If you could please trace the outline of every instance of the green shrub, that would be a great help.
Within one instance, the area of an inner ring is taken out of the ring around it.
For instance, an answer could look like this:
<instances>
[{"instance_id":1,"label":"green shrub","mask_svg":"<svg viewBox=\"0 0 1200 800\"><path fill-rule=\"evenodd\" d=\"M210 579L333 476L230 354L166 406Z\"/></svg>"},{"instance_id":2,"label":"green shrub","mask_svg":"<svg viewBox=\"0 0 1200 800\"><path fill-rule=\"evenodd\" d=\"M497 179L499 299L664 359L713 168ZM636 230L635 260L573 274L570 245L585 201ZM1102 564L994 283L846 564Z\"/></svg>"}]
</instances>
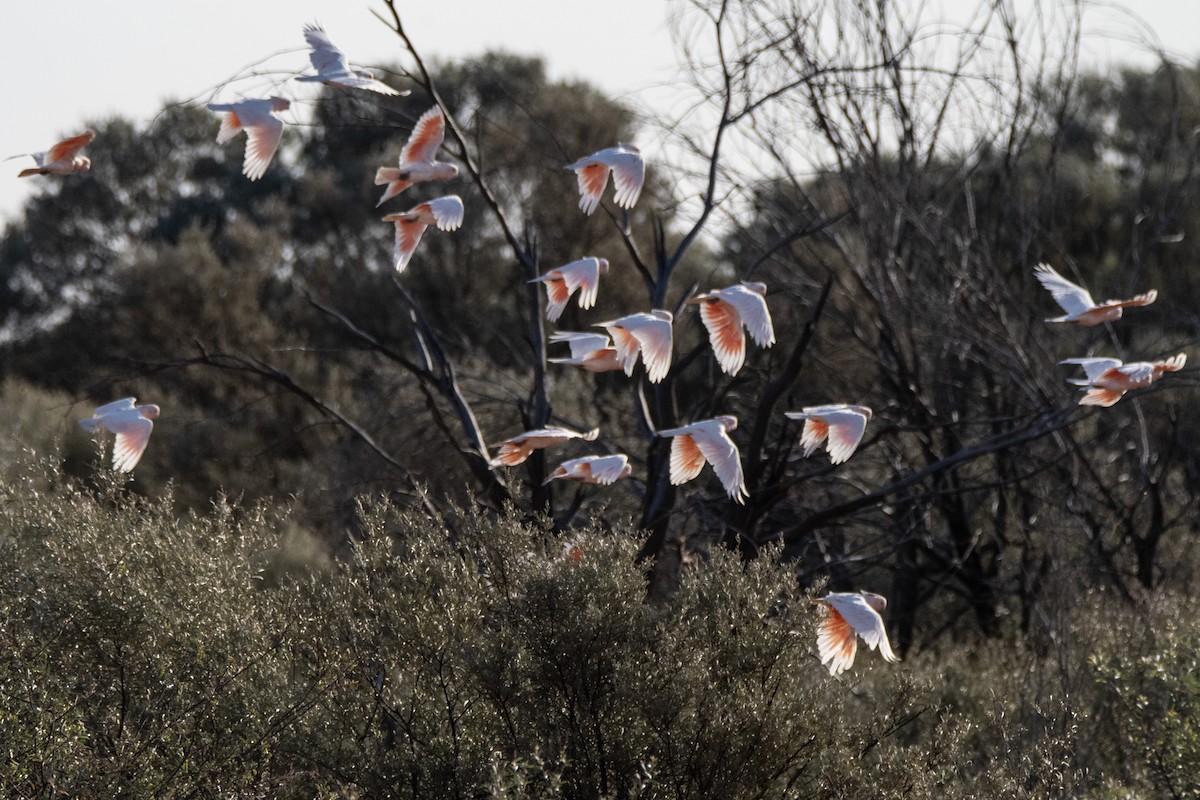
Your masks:
<instances>
[{"instance_id":1,"label":"green shrub","mask_svg":"<svg viewBox=\"0 0 1200 800\"><path fill-rule=\"evenodd\" d=\"M439 521L380 502L360 506L358 535L347 559L319 560L290 512L218 502L208 513L178 515L171 500L137 497L123 478L105 472L84 489L51 465L0 483L0 791L4 797L273 797L740 798L1121 796L1123 788L1188 796L1200 758L1196 737L1200 690L1195 623L1179 623L1152 637L1136 612L1115 613L1103 596L1092 597L1067 624L1073 635L1031 645L1014 636L917 653L892 666L865 649L852 671L835 680L817 662L813 629L818 616L787 570L766 557L747 564L721 550L686 569L679 590L660 603L646 603L647 575L636 563L637 537L591 530L555 537L547 523L470 514Z\"/></svg>"},{"instance_id":2,"label":"green shrub","mask_svg":"<svg viewBox=\"0 0 1200 800\"><path fill-rule=\"evenodd\" d=\"M1093 658L1096 678L1113 711L1113 731L1120 757L1118 763L1127 766L1118 777L1133 787L1161 797L1200 798L1200 626L1195 623L1194 607L1177 618L1160 617L1155 646L1148 651L1124 648Z\"/></svg>"}]
</instances>

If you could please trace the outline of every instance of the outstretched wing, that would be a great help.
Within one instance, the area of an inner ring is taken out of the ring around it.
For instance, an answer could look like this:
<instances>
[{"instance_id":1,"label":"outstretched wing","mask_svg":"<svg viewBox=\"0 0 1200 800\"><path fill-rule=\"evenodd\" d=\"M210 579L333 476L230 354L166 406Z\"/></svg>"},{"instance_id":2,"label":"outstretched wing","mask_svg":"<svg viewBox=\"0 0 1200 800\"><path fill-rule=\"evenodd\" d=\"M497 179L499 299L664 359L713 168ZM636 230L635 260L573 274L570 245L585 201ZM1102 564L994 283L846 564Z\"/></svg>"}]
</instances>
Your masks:
<instances>
[{"instance_id":1,"label":"outstretched wing","mask_svg":"<svg viewBox=\"0 0 1200 800\"><path fill-rule=\"evenodd\" d=\"M263 114L252 123L248 122L243 112L242 122L247 134L247 141L242 173L251 180L258 180L264 175L274 156L280 143L284 126L283 121L268 113Z\"/></svg>"},{"instance_id":2,"label":"outstretched wing","mask_svg":"<svg viewBox=\"0 0 1200 800\"><path fill-rule=\"evenodd\" d=\"M628 465L628 458L623 454L615 454L595 458L590 463L592 475L597 484L610 485L625 475Z\"/></svg>"},{"instance_id":3,"label":"outstretched wing","mask_svg":"<svg viewBox=\"0 0 1200 800\"><path fill-rule=\"evenodd\" d=\"M745 338L742 328L742 319L736 307L721 298L701 300L700 307L701 320L709 334L710 342L719 365L726 374L736 375L743 365L745 356Z\"/></svg>"},{"instance_id":4,"label":"outstretched wing","mask_svg":"<svg viewBox=\"0 0 1200 800\"><path fill-rule=\"evenodd\" d=\"M895 662L899 660L891 648L882 616L870 606L865 597L859 594L831 594L825 599L846 621L871 649L878 649L886 661Z\"/></svg>"},{"instance_id":5,"label":"outstretched wing","mask_svg":"<svg viewBox=\"0 0 1200 800\"><path fill-rule=\"evenodd\" d=\"M414 127L412 132L399 157L401 166L418 162L431 163L435 161L437 151L443 143L445 130L445 120L440 107L434 106L420 117Z\"/></svg>"},{"instance_id":6,"label":"outstretched wing","mask_svg":"<svg viewBox=\"0 0 1200 800\"><path fill-rule=\"evenodd\" d=\"M319 25L307 24L304 29L304 36L311 49L310 58L312 65L322 76L329 75L343 76L349 73L349 68L347 60L341 50L334 45L325 30Z\"/></svg>"},{"instance_id":7,"label":"outstretched wing","mask_svg":"<svg viewBox=\"0 0 1200 800\"><path fill-rule=\"evenodd\" d=\"M722 297L735 308L754 341L760 346L766 348L774 344L775 336L769 310L763 295L743 285L729 287L721 293Z\"/></svg>"},{"instance_id":8,"label":"outstretched wing","mask_svg":"<svg viewBox=\"0 0 1200 800\"><path fill-rule=\"evenodd\" d=\"M670 464L670 483L675 486L697 478L705 463L705 457L690 433L682 433L674 436L671 447ZM665 435L669 432L660 432L660 435Z\"/></svg>"},{"instance_id":9,"label":"outstretched wing","mask_svg":"<svg viewBox=\"0 0 1200 800\"><path fill-rule=\"evenodd\" d=\"M95 133L89 130L83 134L62 141L53 146L46 155L46 160L50 162L73 159L78 152L95 138Z\"/></svg>"},{"instance_id":10,"label":"outstretched wing","mask_svg":"<svg viewBox=\"0 0 1200 800\"><path fill-rule=\"evenodd\" d=\"M433 216L439 229L445 231L457 230L462 225L464 217L464 205L459 195L450 195L428 201L429 211Z\"/></svg>"},{"instance_id":11,"label":"outstretched wing","mask_svg":"<svg viewBox=\"0 0 1200 800\"><path fill-rule=\"evenodd\" d=\"M736 445L722 427L714 427L710 429L706 428L695 436L696 445L704 456L713 466L715 472L730 498L741 505L749 495L745 486L739 451Z\"/></svg>"},{"instance_id":12,"label":"outstretched wing","mask_svg":"<svg viewBox=\"0 0 1200 800\"><path fill-rule=\"evenodd\" d=\"M1056 302L1071 316L1080 315L1096 306L1089 292L1082 287L1066 279L1048 264L1042 263L1035 268L1035 276L1052 295Z\"/></svg>"},{"instance_id":13,"label":"outstretched wing","mask_svg":"<svg viewBox=\"0 0 1200 800\"><path fill-rule=\"evenodd\" d=\"M125 411L106 422L106 426L116 434L113 452L113 469L120 472L131 472L144 453L153 429L153 421Z\"/></svg>"},{"instance_id":14,"label":"outstretched wing","mask_svg":"<svg viewBox=\"0 0 1200 800\"><path fill-rule=\"evenodd\" d=\"M615 191L614 200L617 206L628 209L633 207L639 198L644 182L644 161L639 153L623 150L612 154L609 158L608 165L612 168Z\"/></svg>"},{"instance_id":15,"label":"outstretched wing","mask_svg":"<svg viewBox=\"0 0 1200 800\"><path fill-rule=\"evenodd\" d=\"M826 608L826 615L818 629L818 652L822 664L827 666L831 675L838 675L846 671L853 665L857 648L857 638L853 628L831 603Z\"/></svg>"},{"instance_id":16,"label":"outstretched wing","mask_svg":"<svg viewBox=\"0 0 1200 800\"><path fill-rule=\"evenodd\" d=\"M857 411L847 408L825 414L824 419L828 428L828 450L832 464L843 463L854 453L863 436L867 422L867 417Z\"/></svg>"}]
</instances>

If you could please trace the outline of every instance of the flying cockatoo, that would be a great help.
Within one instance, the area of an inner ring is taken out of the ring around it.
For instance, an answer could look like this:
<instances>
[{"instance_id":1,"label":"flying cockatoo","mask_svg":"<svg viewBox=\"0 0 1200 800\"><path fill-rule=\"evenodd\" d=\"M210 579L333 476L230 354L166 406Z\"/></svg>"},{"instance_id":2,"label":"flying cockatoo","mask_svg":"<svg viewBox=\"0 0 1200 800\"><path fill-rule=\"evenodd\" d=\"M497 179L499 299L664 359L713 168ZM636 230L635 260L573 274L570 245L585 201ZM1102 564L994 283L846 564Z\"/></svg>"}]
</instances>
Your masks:
<instances>
[{"instance_id":1,"label":"flying cockatoo","mask_svg":"<svg viewBox=\"0 0 1200 800\"><path fill-rule=\"evenodd\" d=\"M89 130L84 133L59 142L47 151L13 156L6 160L23 157L27 155L35 160L37 167L27 168L18 173L18 177L52 174L57 175L66 175L90 170L91 160L86 156L78 155L79 151L95 138L95 133Z\"/></svg>"},{"instance_id":2,"label":"flying cockatoo","mask_svg":"<svg viewBox=\"0 0 1200 800\"><path fill-rule=\"evenodd\" d=\"M1108 300L1100 304L1096 304L1088 291L1082 287L1066 279L1048 264L1042 263L1035 268L1035 276L1052 295L1056 302L1067 312L1066 316L1045 319L1046 322L1060 322L1089 327L1121 318L1124 307L1145 306L1155 302L1158 291L1153 290L1126 300Z\"/></svg>"},{"instance_id":3,"label":"flying cockatoo","mask_svg":"<svg viewBox=\"0 0 1200 800\"><path fill-rule=\"evenodd\" d=\"M570 346L571 358L554 358L546 359L551 363L577 366L590 372L602 372L624 370L624 365L610 339L607 335L585 332L561 331L550 334L549 342L566 342Z\"/></svg>"},{"instance_id":4,"label":"flying cockatoo","mask_svg":"<svg viewBox=\"0 0 1200 800\"><path fill-rule=\"evenodd\" d=\"M434 106L419 118L399 157L398 167L378 167L374 185L386 185L387 189L379 201L377 207L416 183L438 180L450 180L458 176L458 166L436 160L436 154L443 142L445 131L445 119L440 107Z\"/></svg>"},{"instance_id":5,"label":"flying cockatoo","mask_svg":"<svg viewBox=\"0 0 1200 800\"><path fill-rule=\"evenodd\" d=\"M827 451L833 464L843 463L853 454L862 439L866 425L872 416L872 409L860 405L832 404L804 408L799 412L786 412L785 416L791 419L805 421L801 442L806 457L811 456L827 438Z\"/></svg>"},{"instance_id":6,"label":"flying cockatoo","mask_svg":"<svg viewBox=\"0 0 1200 800\"><path fill-rule=\"evenodd\" d=\"M386 222L394 222L396 231L394 251L394 266L398 272L403 272L410 260L426 228L432 224L444 231L455 231L461 226L464 216L464 207L461 199L457 194L434 199L417 205L405 212L386 215L382 220Z\"/></svg>"},{"instance_id":7,"label":"flying cockatoo","mask_svg":"<svg viewBox=\"0 0 1200 800\"><path fill-rule=\"evenodd\" d=\"M310 59L318 74L309 76L298 76L297 80L304 82L317 82L327 85L368 90L388 96L407 96L409 91L398 91L375 79L374 74L367 70L357 70L351 69L347 59L341 50L334 45L321 25L307 24L304 29L304 36L311 49Z\"/></svg>"},{"instance_id":8,"label":"flying cockatoo","mask_svg":"<svg viewBox=\"0 0 1200 800\"><path fill-rule=\"evenodd\" d=\"M561 444L573 439L580 439L584 441L594 441L599 433L599 428L584 432L580 432L558 426L549 426L545 428L527 431L497 444L499 450L495 458L490 461L490 466L515 466L524 462L535 450Z\"/></svg>"},{"instance_id":9,"label":"flying cockatoo","mask_svg":"<svg viewBox=\"0 0 1200 800\"><path fill-rule=\"evenodd\" d=\"M669 479L672 485L679 485L697 477L706 462L712 465L715 472L730 498L741 505L749 495L745 486L738 447L727 434L737 428L737 418L727 415L693 423L679 428L657 431L659 436L672 438Z\"/></svg>"},{"instance_id":10,"label":"flying cockatoo","mask_svg":"<svg viewBox=\"0 0 1200 800\"><path fill-rule=\"evenodd\" d=\"M237 136L240 131L246 131L247 140L242 173L252 181L260 179L265 173L275 154L281 141L284 124L274 113L289 110L291 102L284 98L272 96L266 99L250 99L224 104L210 103L207 108L215 112L225 112L217 138L217 144L224 144Z\"/></svg>"},{"instance_id":11,"label":"flying cockatoo","mask_svg":"<svg viewBox=\"0 0 1200 800\"><path fill-rule=\"evenodd\" d=\"M857 648L857 637L861 637L871 650L878 648L883 658L890 663L900 661L892 650L881 614L886 607L887 601L882 595L863 591L858 593L831 593L814 601L823 604L827 609L827 613L818 630L818 651L822 665L827 665L831 675L837 675L849 669L853 664Z\"/></svg>"},{"instance_id":12,"label":"flying cockatoo","mask_svg":"<svg viewBox=\"0 0 1200 800\"><path fill-rule=\"evenodd\" d=\"M701 319L708 332L711 345L722 370L729 375L736 375L744 364L746 343L743 327L748 330L755 342L766 349L776 342L771 319L765 299L766 285L760 282L742 282L737 285L697 295L687 302L700 304Z\"/></svg>"},{"instance_id":13,"label":"flying cockatoo","mask_svg":"<svg viewBox=\"0 0 1200 800\"><path fill-rule=\"evenodd\" d=\"M1187 355L1182 352L1170 358L1151 362L1139 362L1123 363L1119 360L1108 358L1077 358L1062 360L1061 364L1075 364L1081 366L1087 375L1086 379L1068 379L1069 383L1084 387L1085 394L1078 404L1106 407L1114 405L1128 391L1147 387L1166 372L1176 372L1184 367Z\"/></svg>"},{"instance_id":14,"label":"flying cockatoo","mask_svg":"<svg viewBox=\"0 0 1200 800\"><path fill-rule=\"evenodd\" d=\"M135 398L128 397L97 407L93 416L79 421L80 427L89 432L95 432L100 426L117 435L113 450L113 469L120 472L130 472L136 466L147 446L153 427L153 420L159 418L160 407L153 404L135 405Z\"/></svg>"},{"instance_id":15,"label":"flying cockatoo","mask_svg":"<svg viewBox=\"0 0 1200 800\"><path fill-rule=\"evenodd\" d=\"M608 485L631 474L632 469L625 454L602 455L591 455L569 460L562 463L545 480L543 486L556 479L574 480L585 483Z\"/></svg>"},{"instance_id":16,"label":"flying cockatoo","mask_svg":"<svg viewBox=\"0 0 1200 800\"><path fill-rule=\"evenodd\" d=\"M664 379L670 368L672 356L672 331L673 315L667 310L655 309L649 312L637 313L594 325L606 329L611 336L619 358L627 375L631 376L640 352L650 383L657 383Z\"/></svg>"},{"instance_id":17,"label":"flying cockatoo","mask_svg":"<svg viewBox=\"0 0 1200 800\"><path fill-rule=\"evenodd\" d=\"M610 265L606 258L587 257L553 269L529 282L544 282L547 293L547 320L553 322L559 319L571 296L579 290L578 305L580 309L590 309L595 305L598 287L599 277L607 273Z\"/></svg>"},{"instance_id":18,"label":"flying cockatoo","mask_svg":"<svg viewBox=\"0 0 1200 800\"><path fill-rule=\"evenodd\" d=\"M581 198L578 207L590 216L597 207L607 184L609 172L613 173L615 192L614 200L620 208L631 209L637 201L644 183L645 165L639 150L632 145L622 144L615 147L605 148L563 168L576 171Z\"/></svg>"}]
</instances>

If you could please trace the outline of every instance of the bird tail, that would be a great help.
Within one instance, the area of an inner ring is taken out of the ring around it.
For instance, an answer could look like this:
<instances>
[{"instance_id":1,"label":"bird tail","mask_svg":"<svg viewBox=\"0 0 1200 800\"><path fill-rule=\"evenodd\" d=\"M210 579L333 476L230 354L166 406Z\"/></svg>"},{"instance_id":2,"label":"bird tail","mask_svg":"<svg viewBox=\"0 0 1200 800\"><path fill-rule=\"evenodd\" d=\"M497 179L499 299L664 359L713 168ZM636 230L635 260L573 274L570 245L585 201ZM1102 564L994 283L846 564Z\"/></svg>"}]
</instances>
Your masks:
<instances>
[{"instance_id":1,"label":"bird tail","mask_svg":"<svg viewBox=\"0 0 1200 800\"><path fill-rule=\"evenodd\" d=\"M385 192L377 204L377 208L391 198L398 195L412 185L411 181L404 179L402 171L396 168L379 167L375 177L375 185L387 185Z\"/></svg>"},{"instance_id":2,"label":"bird tail","mask_svg":"<svg viewBox=\"0 0 1200 800\"><path fill-rule=\"evenodd\" d=\"M25 169L18 173L18 177L28 177L34 175L44 175L49 173L46 169L39 167L34 167Z\"/></svg>"}]
</instances>

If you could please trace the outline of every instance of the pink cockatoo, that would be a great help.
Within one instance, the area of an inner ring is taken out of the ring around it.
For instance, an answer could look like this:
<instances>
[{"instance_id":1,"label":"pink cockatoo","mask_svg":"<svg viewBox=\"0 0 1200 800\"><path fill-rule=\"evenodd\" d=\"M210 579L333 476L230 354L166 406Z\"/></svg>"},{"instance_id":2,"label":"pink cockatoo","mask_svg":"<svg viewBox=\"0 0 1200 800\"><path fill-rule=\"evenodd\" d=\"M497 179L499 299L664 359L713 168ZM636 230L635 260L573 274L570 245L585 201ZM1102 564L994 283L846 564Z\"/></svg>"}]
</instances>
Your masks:
<instances>
[{"instance_id":1,"label":"pink cockatoo","mask_svg":"<svg viewBox=\"0 0 1200 800\"><path fill-rule=\"evenodd\" d=\"M721 369L729 375L736 375L743 365L746 352L746 339L743 328L749 331L751 337L760 347L769 348L775 343L775 337L770 314L765 301L767 286L760 282L743 282L737 285L704 293L691 298L688 302L699 304L702 321L709 335L710 343Z\"/></svg>"},{"instance_id":2,"label":"pink cockatoo","mask_svg":"<svg viewBox=\"0 0 1200 800\"><path fill-rule=\"evenodd\" d=\"M603 334L569 331L561 331L550 334L549 341L553 343L564 342L569 345L571 354L570 358L551 358L546 360L551 363L576 366L591 372L603 372L623 370L624 365L609 337Z\"/></svg>"},{"instance_id":3,"label":"pink cockatoo","mask_svg":"<svg viewBox=\"0 0 1200 800\"><path fill-rule=\"evenodd\" d=\"M573 439L579 439L585 441L594 441L599 433L599 428L584 432L580 432L557 426L548 426L544 428L527 431L499 443L497 456L490 461L490 466L516 466L527 460L534 450L541 449L562 444Z\"/></svg>"},{"instance_id":4,"label":"pink cockatoo","mask_svg":"<svg viewBox=\"0 0 1200 800\"><path fill-rule=\"evenodd\" d=\"M66 175L90 170L91 160L86 156L79 155L79 151L93 140L96 134L89 130L84 133L64 140L56 144L47 151L27 154L34 159L37 166L25 169L18 173L18 177L28 177L34 175ZM15 155L9 159L24 157Z\"/></svg>"},{"instance_id":5,"label":"pink cockatoo","mask_svg":"<svg viewBox=\"0 0 1200 800\"><path fill-rule=\"evenodd\" d=\"M373 73L367 70L357 70L351 68L346 57L340 49L333 44L322 26L314 24L307 24L304 29L304 36L311 49L310 60L318 75L297 76L297 80L303 82L318 82L326 85L368 90L387 96L407 96L409 91L398 91L376 79Z\"/></svg>"},{"instance_id":6,"label":"pink cockatoo","mask_svg":"<svg viewBox=\"0 0 1200 800\"><path fill-rule=\"evenodd\" d=\"M611 336L619 358L627 375L631 375L640 353L650 383L658 383L665 378L671 365L673 335L672 331L673 315L667 310L655 309L649 312L636 313L594 325L606 329Z\"/></svg>"},{"instance_id":7,"label":"pink cockatoo","mask_svg":"<svg viewBox=\"0 0 1200 800\"><path fill-rule=\"evenodd\" d=\"M586 483L609 485L631 474L632 469L625 454L613 454L611 455L591 455L569 460L562 463L545 479L544 485L556 479L572 480Z\"/></svg>"},{"instance_id":8,"label":"pink cockatoo","mask_svg":"<svg viewBox=\"0 0 1200 800\"><path fill-rule=\"evenodd\" d=\"M887 601L882 595L863 591L858 593L831 593L814 601L823 604L828 611L818 630L818 651L822 665L827 665L831 675L838 675L847 670L853 665L857 648L857 638L861 637L871 650L877 649L886 661L894 663L900 660L892 650L881 614L886 607Z\"/></svg>"},{"instance_id":9,"label":"pink cockatoo","mask_svg":"<svg viewBox=\"0 0 1200 800\"><path fill-rule=\"evenodd\" d=\"M725 415L673 429L657 431L657 436L673 438L671 447L669 480L672 485L679 485L697 477L706 462L712 465L716 474L730 498L741 505L749 495L745 485L738 447L727 434L738 426L736 416Z\"/></svg>"},{"instance_id":10,"label":"pink cockatoo","mask_svg":"<svg viewBox=\"0 0 1200 800\"><path fill-rule=\"evenodd\" d=\"M397 167L378 167L374 181L376 185L386 185L387 189L379 201L377 207L416 183L455 179L459 171L456 165L437 161L436 155L444 140L445 128L445 119L440 108L435 106L419 118L407 142L401 152Z\"/></svg>"},{"instance_id":11,"label":"pink cockatoo","mask_svg":"<svg viewBox=\"0 0 1200 800\"><path fill-rule=\"evenodd\" d=\"M98 428L103 427L116 435L113 451L113 469L119 472L131 472L143 455L153 429L153 420L160 416L160 406L153 404L135 405L135 398L128 397L101 406L95 409L93 416L79 421L80 427L89 432L95 432Z\"/></svg>"},{"instance_id":12,"label":"pink cockatoo","mask_svg":"<svg viewBox=\"0 0 1200 800\"><path fill-rule=\"evenodd\" d=\"M452 231L461 227L464 216L464 207L461 199L457 194L434 199L417 205L405 212L386 215L382 220L395 223L394 267L399 272L403 272L410 260L426 228L430 225L436 225L439 230Z\"/></svg>"},{"instance_id":13,"label":"pink cockatoo","mask_svg":"<svg viewBox=\"0 0 1200 800\"><path fill-rule=\"evenodd\" d=\"M1147 387L1165 373L1179 371L1186 364L1186 354L1182 352L1170 358L1151 362L1137 362L1123 363L1119 360L1108 358L1079 358L1067 359L1059 363L1080 365L1086 373L1086 379L1068 379L1069 383L1083 387L1085 394L1078 405L1110 407L1120 400L1127 391Z\"/></svg>"},{"instance_id":14,"label":"pink cockatoo","mask_svg":"<svg viewBox=\"0 0 1200 800\"><path fill-rule=\"evenodd\" d=\"M580 309L590 309L595 305L598 289L599 277L607 273L610 265L606 258L587 257L553 269L529 282L544 282L547 293L547 320L553 322L559 319L573 293L579 290L578 305Z\"/></svg>"},{"instance_id":15,"label":"pink cockatoo","mask_svg":"<svg viewBox=\"0 0 1200 800\"><path fill-rule=\"evenodd\" d=\"M275 154L281 141L284 123L275 113L288 110L291 104L288 99L273 96L266 99L250 99L224 104L210 103L207 108L215 112L223 112L222 124L217 137L217 144L225 144L244 130L247 136L247 141L243 164L243 174L252 181L260 179L265 173Z\"/></svg>"},{"instance_id":16,"label":"pink cockatoo","mask_svg":"<svg viewBox=\"0 0 1200 800\"><path fill-rule=\"evenodd\" d=\"M1064 316L1046 319L1045 321L1067 323L1085 327L1094 326L1121 318L1125 307L1145 306L1155 302L1158 291L1153 290L1126 300L1110 300L1097 304L1087 290L1065 278L1049 265L1042 263L1035 268L1035 276L1052 295L1055 301L1068 313Z\"/></svg>"},{"instance_id":17,"label":"pink cockatoo","mask_svg":"<svg viewBox=\"0 0 1200 800\"><path fill-rule=\"evenodd\" d=\"M804 408L799 412L786 412L785 416L791 419L805 421L801 442L806 457L812 455L827 438L827 451L833 464L843 463L854 453L864 434L866 425L872 416L872 409L860 405L832 404Z\"/></svg>"},{"instance_id":18,"label":"pink cockatoo","mask_svg":"<svg viewBox=\"0 0 1200 800\"><path fill-rule=\"evenodd\" d=\"M632 145L623 144L601 150L564 167L576 172L581 198L578 207L590 216L598 206L608 181L608 174L612 171L615 190L614 202L621 208L631 209L637 201L644 184L645 166L639 150Z\"/></svg>"}]
</instances>

